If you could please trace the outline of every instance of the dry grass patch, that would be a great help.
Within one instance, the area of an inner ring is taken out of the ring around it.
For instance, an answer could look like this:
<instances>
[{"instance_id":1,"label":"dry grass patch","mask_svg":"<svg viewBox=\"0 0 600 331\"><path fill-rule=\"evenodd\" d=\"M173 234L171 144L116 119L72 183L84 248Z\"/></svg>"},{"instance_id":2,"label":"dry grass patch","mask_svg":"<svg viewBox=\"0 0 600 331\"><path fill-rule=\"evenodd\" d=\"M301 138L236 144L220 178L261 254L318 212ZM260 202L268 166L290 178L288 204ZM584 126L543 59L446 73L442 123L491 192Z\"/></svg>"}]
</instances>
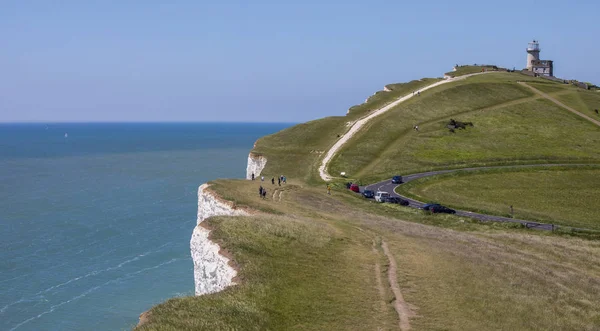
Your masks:
<instances>
[{"instance_id":1,"label":"dry grass patch","mask_svg":"<svg viewBox=\"0 0 600 331\"><path fill-rule=\"evenodd\" d=\"M594 241L541 236L510 232L466 233L414 225L387 228L397 236L395 240L388 240L398 262L400 272L399 281L406 301L415 306L418 316L410 322L416 330L594 330L600 320L600 274L598 268L600 261L600 245Z\"/></svg>"},{"instance_id":2,"label":"dry grass patch","mask_svg":"<svg viewBox=\"0 0 600 331\"><path fill-rule=\"evenodd\" d=\"M150 321L137 329L142 330L363 330L392 329L396 322L396 316L389 306L381 304L382 299L373 270L375 262L380 258L372 251L372 239L354 228L327 222L297 218L264 215L255 217L224 217L212 218L208 221L214 229L211 236L232 254L233 258L240 267L239 284L220 293L198 297L177 298L155 307L150 312Z\"/></svg>"}]
</instances>

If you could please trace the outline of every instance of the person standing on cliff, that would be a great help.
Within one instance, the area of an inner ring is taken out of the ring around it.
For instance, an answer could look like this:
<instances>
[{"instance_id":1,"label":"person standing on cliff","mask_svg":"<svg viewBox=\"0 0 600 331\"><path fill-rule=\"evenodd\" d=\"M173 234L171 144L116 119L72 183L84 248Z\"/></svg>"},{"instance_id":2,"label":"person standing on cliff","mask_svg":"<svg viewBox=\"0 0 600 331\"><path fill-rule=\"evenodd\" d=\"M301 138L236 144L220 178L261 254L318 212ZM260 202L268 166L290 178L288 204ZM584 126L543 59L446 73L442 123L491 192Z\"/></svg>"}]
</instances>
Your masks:
<instances>
[{"instance_id":1,"label":"person standing on cliff","mask_svg":"<svg viewBox=\"0 0 600 331\"><path fill-rule=\"evenodd\" d=\"M264 182L264 176L261 176L261 182Z\"/></svg>"},{"instance_id":2,"label":"person standing on cliff","mask_svg":"<svg viewBox=\"0 0 600 331\"><path fill-rule=\"evenodd\" d=\"M255 181L253 180L255 180L255 176L253 172L252 174L251 176L251 180Z\"/></svg>"},{"instance_id":3,"label":"person standing on cliff","mask_svg":"<svg viewBox=\"0 0 600 331\"><path fill-rule=\"evenodd\" d=\"M286 184L287 180L286 176L283 176L283 183Z\"/></svg>"},{"instance_id":4,"label":"person standing on cliff","mask_svg":"<svg viewBox=\"0 0 600 331\"><path fill-rule=\"evenodd\" d=\"M266 193L267 195L266 189L263 189L262 194L262 198L265 199L266 199Z\"/></svg>"},{"instance_id":5,"label":"person standing on cliff","mask_svg":"<svg viewBox=\"0 0 600 331\"><path fill-rule=\"evenodd\" d=\"M274 176L272 179L272 183L274 186Z\"/></svg>"},{"instance_id":6,"label":"person standing on cliff","mask_svg":"<svg viewBox=\"0 0 600 331\"><path fill-rule=\"evenodd\" d=\"M327 188L328 195L331 195L331 187L328 183Z\"/></svg>"},{"instance_id":7,"label":"person standing on cliff","mask_svg":"<svg viewBox=\"0 0 600 331\"><path fill-rule=\"evenodd\" d=\"M281 177L278 177L278 185L281 186Z\"/></svg>"},{"instance_id":8,"label":"person standing on cliff","mask_svg":"<svg viewBox=\"0 0 600 331\"><path fill-rule=\"evenodd\" d=\"M262 197L263 193L263 189L262 184L259 189L259 197Z\"/></svg>"}]
</instances>

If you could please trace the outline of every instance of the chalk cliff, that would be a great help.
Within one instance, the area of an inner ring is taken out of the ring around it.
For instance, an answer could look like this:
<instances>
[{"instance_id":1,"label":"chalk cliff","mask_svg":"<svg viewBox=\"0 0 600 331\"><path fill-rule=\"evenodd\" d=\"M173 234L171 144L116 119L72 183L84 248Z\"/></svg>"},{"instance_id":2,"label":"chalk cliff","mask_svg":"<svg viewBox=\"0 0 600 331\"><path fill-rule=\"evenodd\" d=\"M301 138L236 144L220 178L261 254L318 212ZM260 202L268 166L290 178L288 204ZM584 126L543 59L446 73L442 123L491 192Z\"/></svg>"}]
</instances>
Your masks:
<instances>
[{"instance_id":1,"label":"chalk cliff","mask_svg":"<svg viewBox=\"0 0 600 331\"><path fill-rule=\"evenodd\" d=\"M266 157L265 157L261 155L257 155L251 152L248 157L246 177L246 179L251 179L252 173L254 173L255 177L259 177L262 171L266 165L267 161Z\"/></svg>"},{"instance_id":2,"label":"chalk cliff","mask_svg":"<svg viewBox=\"0 0 600 331\"><path fill-rule=\"evenodd\" d=\"M201 295L220 291L229 286L234 284L233 279L237 274L236 270L229 265L229 259L219 253L221 247L209 239L210 231L200 225L206 219L213 216L233 216L250 215L247 211L235 208L232 203L227 202L220 199L208 190L209 184L204 184L199 187L198 194L198 202L197 225L194 229L191 239L190 244L191 253L194 265L195 295Z\"/></svg>"}]
</instances>

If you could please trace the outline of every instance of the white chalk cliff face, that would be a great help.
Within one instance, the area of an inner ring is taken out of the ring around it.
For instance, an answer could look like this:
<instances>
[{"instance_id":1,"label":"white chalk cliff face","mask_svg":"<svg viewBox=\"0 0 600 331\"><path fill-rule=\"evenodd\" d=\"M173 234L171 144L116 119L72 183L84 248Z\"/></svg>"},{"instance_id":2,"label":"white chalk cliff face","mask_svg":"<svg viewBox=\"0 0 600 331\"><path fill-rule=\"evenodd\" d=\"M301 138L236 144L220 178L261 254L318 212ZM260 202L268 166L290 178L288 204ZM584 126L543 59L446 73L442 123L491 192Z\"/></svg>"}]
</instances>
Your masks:
<instances>
[{"instance_id":1,"label":"white chalk cliff face","mask_svg":"<svg viewBox=\"0 0 600 331\"><path fill-rule=\"evenodd\" d=\"M260 155L256 155L252 153L250 153L248 157L247 168L246 179L251 179L252 177L252 173L254 173L255 177L255 178L259 177L262 171L266 165L267 161L266 157Z\"/></svg>"},{"instance_id":2,"label":"white chalk cliff face","mask_svg":"<svg viewBox=\"0 0 600 331\"><path fill-rule=\"evenodd\" d=\"M220 200L207 190L208 184L204 184L199 187L198 194L198 202L197 225L194 229L191 239L190 244L191 253L194 265L195 295L201 295L220 291L229 286L234 284L233 279L237 274L236 270L231 267L228 263L229 259L219 253L220 246L208 239L210 231L199 225L206 219L213 216L235 216L248 215L247 211L235 209L228 203Z\"/></svg>"}]
</instances>

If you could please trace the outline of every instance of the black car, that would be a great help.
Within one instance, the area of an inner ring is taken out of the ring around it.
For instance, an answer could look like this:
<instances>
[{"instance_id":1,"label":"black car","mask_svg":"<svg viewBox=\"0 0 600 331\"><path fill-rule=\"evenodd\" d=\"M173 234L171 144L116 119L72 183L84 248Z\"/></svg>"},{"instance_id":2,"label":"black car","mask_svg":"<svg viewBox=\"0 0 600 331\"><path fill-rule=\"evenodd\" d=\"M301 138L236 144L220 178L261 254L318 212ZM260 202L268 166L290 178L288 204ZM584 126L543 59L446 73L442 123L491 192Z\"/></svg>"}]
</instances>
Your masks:
<instances>
[{"instance_id":1,"label":"black car","mask_svg":"<svg viewBox=\"0 0 600 331\"><path fill-rule=\"evenodd\" d=\"M373 192L375 191L369 190L364 190L362 193L363 197L371 199L374 198L375 193Z\"/></svg>"},{"instance_id":2,"label":"black car","mask_svg":"<svg viewBox=\"0 0 600 331\"><path fill-rule=\"evenodd\" d=\"M431 210L429 209L435 206L441 206L440 204L436 203L430 203L426 204L419 208L420 209L427 211Z\"/></svg>"},{"instance_id":3,"label":"black car","mask_svg":"<svg viewBox=\"0 0 600 331\"><path fill-rule=\"evenodd\" d=\"M452 209L445 206L440 205L436 205L431 207L430 206L429 211L432 213L442 213L455 214L456 212L456 211Z\"/></svg>"},{"instance_id":4,"label":"black car","mask_svg":"<svg viewBox=\"0 0 600 331\"><path fill-rule=\"evenodd\" d=\"M401 184L403 183L402 176L397 175L392 178L392 184Z\"/></svg>"},{"instance_id":5,"label":"black car","mask_svg":"<svg viewBox=\"0 0 600 331\"><path fill-rule=\"evenodd\" d=\"M398 197L387 197L389 198L385 198L384 202L398 204L403 206L407 206L409 205L409 201Z\"/></svg>"}]
</instances>

